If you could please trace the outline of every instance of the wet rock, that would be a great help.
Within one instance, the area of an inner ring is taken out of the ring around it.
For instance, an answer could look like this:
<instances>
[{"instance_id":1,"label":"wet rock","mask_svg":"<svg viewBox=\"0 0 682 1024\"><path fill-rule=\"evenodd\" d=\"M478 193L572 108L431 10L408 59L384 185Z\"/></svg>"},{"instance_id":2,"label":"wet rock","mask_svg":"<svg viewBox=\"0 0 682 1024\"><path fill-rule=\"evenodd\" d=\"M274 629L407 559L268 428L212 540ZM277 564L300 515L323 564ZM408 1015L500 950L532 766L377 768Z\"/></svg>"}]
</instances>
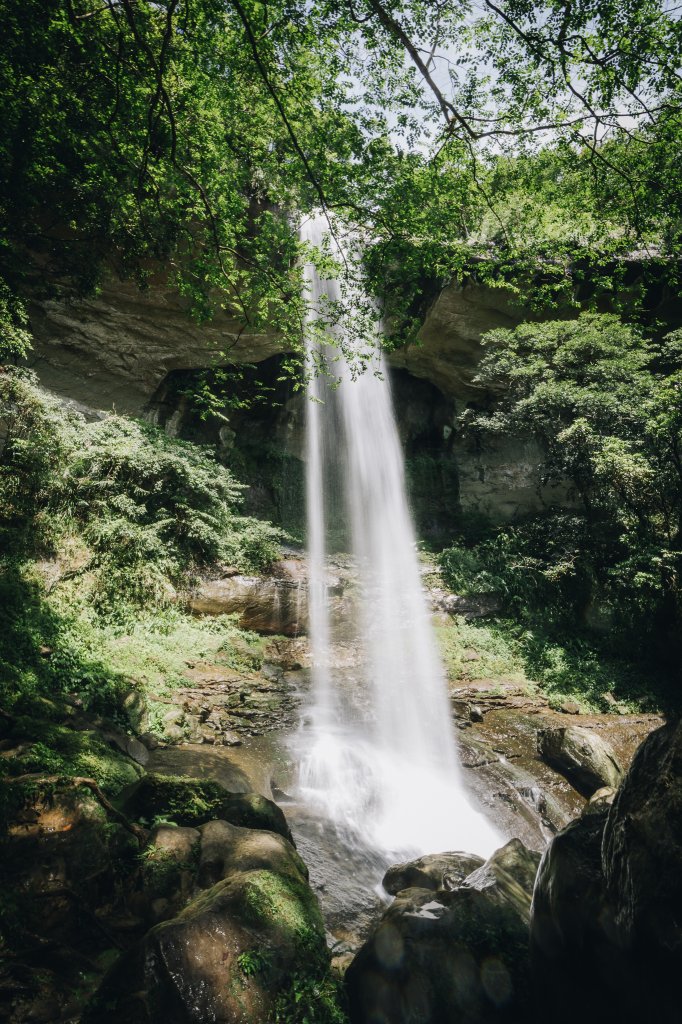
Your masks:
<instances>
[{"instance_id":1,"label":"wet rock","mask_svg":"<svg viewBox=\"0 0 682 1024\"><path fill-rule=\"evenodd\" d=\"M664 1022L679 1019L679 981L682 968L682 726L679 721L672 721L649 736L640 747L609 811L603 838L603 864L608 895L614 911L619 941L632 960L628 975L631 1002L640 1018Z\"/></svg>"},{"instance_id":2,"label":"wet rock","mask_svg":"<svg viewBox=\"0 0 682 1024\"><path fill-rule=\"evenodd\" d=\"M271 664L279 666L284 672L298 671L309 663L310 656L307 642L305 638L278 638L273 639L268 643L264 653L266 658Z\"/></svg>"},{"instance_id":3,"label":"wet rock","mask_svg":"<svg viewBox=\"0 0 682 1024\"><path fill-rule=\"evenodd\" d=\"M172 743L181 742L186 738L187 731L185 713L182 708L172 707L162 716L161 726L163 734L165 740Z\"/></svg>"},{"instance_id":4,"label":"wet rock","mask_svg":"<svg viewBox=\"0 0 682 1024\"><path fill-rule=\"evenodd\" d=\"M260 847L261 868L252 869L223 861L227 876L198 896L175 918L154 927L138 945L117 964L104 981L85 1019L92 1024L189 1024L203 1024L207 1021L264 1024L272 1020L277 999L290 988L292 977L314 981L325 973L329 961L320 911L292 847L273 836L270 856ZM217 834L206 838L207 849L217 841ZM241 863L247 865L249 858L242 851Z\"/></svg>"},{"instance_id":5,"label":"wet rock","mask_svg":"<svg viewBox=\"0 0 682 1024\"><path fill-rule=\"evenodd\" d=\"M162 857L170 858L179 863L191 863L196 849L201 841L201 833L195 828L161 825L155 828L150 835L147 850Z\"/></svg>"},{"instance_id":6,"label":"wet rock","mask_svg":"<svg viewBox=\"0 0 682 1024\"><path fill-rule=\"evenodd\" d=\"M615 788L619 785L622 775L622 769L611 746L597 734L586 729L574 726L544 729L538 734L538 752L545 761L564 775L578 791L589 797L597 790L605 786Z\"/></svg>"},{"instance_id":7,"label":"wet rock","mask_svg":"<svg viewBox=\"0 0 682 1024\"><path fill-rule=\"evenodd\" d=\"M199 833L201 843L198 872L198 883L203 887L213 885L234 873L263 869L287 873L293 866L302 878L308 880L308 869L289 842L280 835L270 832L242 828L221 820L213 820L200 827Z\"/></svg>"},{"instance_id":8,"label":"wet rock","mask_svg":"<svg viewBox=\"0 0 682 1024\"><path fill-rule=\"evenodd\" d=\"M149 759L149 751L145 745L138 739L126 735L122 733L108 732L105 737L109 743L141 765L146 765Z\"/></svg>"},{"instance_id":9,"label":"wet rock","mask_svg":"<svg viewBox=\"0 0 682 1024\"><path fill-rule=\"evenodd\" d=\"M599 1021L620 1019L618 1012L622 967L615 931L613 909L607 898L601 860L601 845L608 807L603 805L569 825L553 839L542 858L534 891L531 918L531 960L539 1007L552 1005L552 1019L561 1024L575 1024L576 1020Z\"/></svg>"},{"instance_id":10,"label":"wet rock","mask_svg":"<svg viewBox=\"0 0 682 1024\"><path fill-rule=\"evenodd\" d=\"M239 623L241 628L265 634L282 634L288 636L297 636L305 632L308 613L307 587L283 573L278 576L250 577L239 575L203 581L190 597L188 604L191 611L196 614L207 615L240 614Z\"/></svg>"},{"instance_id":11,"label":"wet rock","mask_svg":"<svg viewBox=\"0 0 682 1024\"><path fill-rule=\"evenodd\" d=\"M519 913L529 918L532 895L541 855L535 851L529 849L516 837L494 853L489 859L467 876L466 885L481 891L492 889L503 893L506 900L515 904Z\"/></svg>"},{"instance_id":12,"label":"wet rock","mask_svg":"<svg viewBox=\"0 0 682 1024\"><path fill-rule=\"evenodd\" d=\"M617 791L610 787L603 787L594 792L586 804L582 812L582 816L599 813L603 810L607 810L612 805Z\"/></svg>"},{"instance_id":13,"label":"wet rock","mask_svg":"<svg viewBox=\"0 0 682 1024\"><path fill-rule=\"evenodd\" d=\"M461 720L466 724L473 722L480 723L484 721L484 715L482 707L477 704L471 704L469 701L460 699L452 699L451 704L455 717Z\"/></svg>"},{"instance_id":14,"label":"wet rock","mask_svg":"<svg viewBox=\"0 0 682 1024\"><path fill-rule=\"evenodd\" d=\"M395 1024L449 1024L454 1021L496 1024L530 1019L531 1003L528 955L528 924L531 898L528 885L538 858L515 840L466 878L465 883L450 891L412 888L401 891L351 965L346 975L351 1020L356 1024L385 1021Z\"/></svg>"},{"instance_id":15,"label":"wet rock","mask_svg":"<svg viewBox=\"0 0 682 1024\"><path fill-rule=\"evenodd\" d=\"M536 757L531 757L529 752L534 751L537 732L533 727L528 739L529 756L526 760L529 768L524 767L524 763L500 754L488 739L470 730L460 735L460 750L467 781L482 807L504 832L519 836L527 847L543 850L549 838L568 823L580 811L581 801L562 779L560 784L572 795L574 808L564 797L557 786L549 784L557 778L554 772L544 769L551 780L545 780L528 770L538 764ZM486 714L486 725L491 716Z\"/></svg>"},{"instance_id":16,"label":"wet rock","mask_svg":"<svg viewBox=\"0 0 682 1024\"><path fill-rule=\"evenodd\" d=\"M220 733L219 740L219 745L232 747L241 746L243 741L239 734L231 730L223 728Z\"/></svg>"},{"instance_id":17,"label":"wet rock","mask_svg":"<svg viewBox=\"0 0 682 1024\"><path fill-rule=\"evenodd\" d=\"M139 736L140 742L144 744L148 751L153 751L157 749L159 745L159 739L154 733L146 732Z\"/></svg>"},{"instance_id":18,"label":"wet rock","mask_svg":"<svg viewBox=\"0 0 682 1024\"><path fill-rule=\"evenodd\" d=\"M172 743L179 743L186 739L186 734L185 730L182 726L171 724L164 727L164 737L167 742Z\"/></svg>"},{"instance_id":19,"label":"wet rock","mask_svg":"<svg viewBox=\"0 0 682 1024\"><path fill-rule=\"evenodd\" d=\"M413 887L432 890L453 888L467 877L473 871L484 863L483 858L460 852L450 852L441 854L427 855L413 861L391 866L384 876L382 884L385 890L392 895L396 895L402 890Z\"/></svg>"},{"instance_id":20,"label":"wet rock","mask_svg":"<svg viewBox=\"0 0 682 1024\"><path fill-rule=\"evenodd\" d=\"M291 841L291 835L284 814L276 804L257 793L233 793L226 790L220 783L209 780L147 774L127 796L123 810L130 818L151 821L162 815L182 826L199 826L216 817L247 828L262 829L278 833Z\"/></svg>"},{"instance_id":21,"label":"wet rock","mask_svg":"<svg viewBox=\"0 0 682 1024\"><path fill-rule=\"evenodd\" d=\"M142 876L143 892L138 901L128 898L127 904L129 908L138 909L149 923L170 917L182 907L193 890L201 837L199 831L192 828L163 825L155 828L150 835L142 860Z\"/></svg>"}]
</instances>

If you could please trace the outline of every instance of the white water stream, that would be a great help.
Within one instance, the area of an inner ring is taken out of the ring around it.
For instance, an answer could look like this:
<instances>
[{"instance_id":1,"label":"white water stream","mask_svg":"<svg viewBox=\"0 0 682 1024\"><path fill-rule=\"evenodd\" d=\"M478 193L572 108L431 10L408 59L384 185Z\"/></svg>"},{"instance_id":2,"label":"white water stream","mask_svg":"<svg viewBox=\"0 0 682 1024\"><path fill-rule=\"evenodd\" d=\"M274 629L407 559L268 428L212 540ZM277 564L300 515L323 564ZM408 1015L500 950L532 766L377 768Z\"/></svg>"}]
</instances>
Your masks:
<instances>
[{"instance_id":1,"label":"white water stream","mask_svg":"<svg viewBox=\"0 0 682 1024\"><path fill-rule=\"evenodd\" d=\"M333 824L347 845L365 847L392 858L457 849L488 856L502 841L490 822L472 806L461 779L445 676L436 647L427 601L422 588L414 531L407 502L402 455L383 356L377 344L368 370L354 379L348 364L330 348L331 368L339 384L331 388L329 376L312 376L307 407L307 493L310 629L313 658L313 698L302 734L299 798ZM343 501L351 550L360 580L357 614L358 644L364 653L358 687L341 688L329 663L333 632L327 578L328 537L333 501ZM312 264L305 269L314 317L341 298L339 280L322 280ZM307 221L301 233L308 242L321 246L327 225L321 216Z\"/></svg>"}]
</instances>

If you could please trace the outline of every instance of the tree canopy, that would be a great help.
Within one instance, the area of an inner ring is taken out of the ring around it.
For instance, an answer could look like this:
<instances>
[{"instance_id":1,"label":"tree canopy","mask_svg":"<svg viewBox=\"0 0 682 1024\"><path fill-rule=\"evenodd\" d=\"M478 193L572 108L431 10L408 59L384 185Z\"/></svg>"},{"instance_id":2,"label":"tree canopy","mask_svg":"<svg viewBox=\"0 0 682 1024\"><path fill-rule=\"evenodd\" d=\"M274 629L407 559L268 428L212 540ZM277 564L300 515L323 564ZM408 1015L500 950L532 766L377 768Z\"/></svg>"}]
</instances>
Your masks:
<instances>
[{"instance_id":1,"label":"tree canopy","mask_svg":"<svg viewBox=\"0 0 682 1024\"><path fill-rule=\"evenodd\" d=\"M208 317L217 304L228 305L246 327L275 326L293 345L303 329L297 222L314 208L326 210L334 231L349 221L364 233L367 269L375 291L387 293L397 263L405 295L416 279L442 280L475 262L476 272L513 282L542 260L565 292L576 247L602 269L616 255L643 246L658 259L677 254L680 229L680 55L682 28L676 9L656 0L482 3L411 0L162 0L4 0L0 87L3 102L0 265L5 352L17 354L25 342L19 298L36 290L89 292L107 271L136 277L142 285L159 267L189 299L195 316ZM409 301L394 311L409 335Z\"/></svg>"}]
</instances>

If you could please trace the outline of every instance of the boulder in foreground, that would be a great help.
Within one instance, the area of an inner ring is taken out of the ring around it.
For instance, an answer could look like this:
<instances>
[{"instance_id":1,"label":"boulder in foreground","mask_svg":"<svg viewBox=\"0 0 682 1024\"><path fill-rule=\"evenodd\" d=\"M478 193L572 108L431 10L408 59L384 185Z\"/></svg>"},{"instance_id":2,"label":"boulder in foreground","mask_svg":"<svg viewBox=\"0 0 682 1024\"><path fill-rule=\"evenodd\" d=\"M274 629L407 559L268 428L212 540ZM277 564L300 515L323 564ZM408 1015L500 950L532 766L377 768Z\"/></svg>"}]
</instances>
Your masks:
<instances>
[{"instance_id":1,"label":"boulder in foreground","mask_svg":"<svg viewBox=\"0 0 682 1024\"><path fill-rule=\"evenodd\" d=\"M198 862L198 884L216 882L196 896L175 917L152 928L142 940L119 961L105 979L85 1019L90 1024L204 1024L209 1021L219 1024L266 1024L289 997L294 984L297 991L324 981L329 961L323 924L317 901L307 883L307 871L292 846L279 835L236 827L226 822L212 821L201 828Z\"/></svg>"},{"instance_id":2,"label":"boulder in foreground","mask_svg":"<svg viewBox=\"0 0 682 1024\"><path fill-rule=\"evenodd\" d=\"M473 871L484 864L484 858L461 852L445 852L447 853L427 855L410 862L390 866L384 876L382 884L385 890L392 895L396 895L404 889L414 887L433 890L454 888L459 884Z\"/></svg>"},{"instance_id":3,"label":"boulder in foreground","mask_svg":"<svg viewBox=\"0 0 682 1024\"><path fill-rule=\"evenodd\" d=\"M379 1021L395 1024L450 1024L461 1021L483 1024L508 1024L529 1018L531 1001L528 955L528 926L533 881L540 856L526 849L519 840L512 840L452 890L411 888L401 891L349 968L346 980L352 1024L375 1024Z\"/></svg>"}]
</instances>

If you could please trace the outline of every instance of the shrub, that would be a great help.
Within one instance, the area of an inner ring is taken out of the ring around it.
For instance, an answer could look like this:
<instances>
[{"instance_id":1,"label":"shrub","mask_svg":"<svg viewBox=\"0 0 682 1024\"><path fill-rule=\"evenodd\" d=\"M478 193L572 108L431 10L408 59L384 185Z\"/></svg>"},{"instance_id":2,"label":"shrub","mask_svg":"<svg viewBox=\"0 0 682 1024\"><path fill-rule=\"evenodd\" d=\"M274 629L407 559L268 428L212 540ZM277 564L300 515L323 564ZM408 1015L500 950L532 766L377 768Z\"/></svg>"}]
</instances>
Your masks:
<instances>
[{"instance_id":1,"label":"shrub","mask_svg":"<svg viewBox=\"0 0 682 1024\"><path fill-rule=\"evenodd\" d=\"M0 377L0 401L4 426L0 470L0 529L5 548L16 556L49 550L68 529L78 531L92 553L87 569L93 572L95 597L101 610L114 610L123 603L138 605L150 600L162 602L192 570L224 561L242 570L258 570L277 558L281 533L270 524L238 514L244 488L207 448L170 438L157 428L116 415L92 423L41 391L29 373L11 370Z\"/></svg>"},{"instance_id":2,"label":"shrub","mask_svg":"<svg viewBox=\"0 0 682 1024\"><path fill-rule=\"evenodd\" d=\"M593 599L610 608L622 635L672 635L682 622L682 344L679 331L658 342L612 315L584 314L575 320L524 324L513 330L493 330L484 339L485 353L475 382L497 398L489 408L467 410L460 422L463 430L483 437L502 433L536 437L545 453L541 469L543 480L567 482L576 507L572 513L554 509L521 525L497 530L476 550L482 576L495 575L500 590L512 604L543 606L555 617L580 621ZM454 586L457 580L457 555L449 554L442 560Z\"/></svg>"}]
</instances>

